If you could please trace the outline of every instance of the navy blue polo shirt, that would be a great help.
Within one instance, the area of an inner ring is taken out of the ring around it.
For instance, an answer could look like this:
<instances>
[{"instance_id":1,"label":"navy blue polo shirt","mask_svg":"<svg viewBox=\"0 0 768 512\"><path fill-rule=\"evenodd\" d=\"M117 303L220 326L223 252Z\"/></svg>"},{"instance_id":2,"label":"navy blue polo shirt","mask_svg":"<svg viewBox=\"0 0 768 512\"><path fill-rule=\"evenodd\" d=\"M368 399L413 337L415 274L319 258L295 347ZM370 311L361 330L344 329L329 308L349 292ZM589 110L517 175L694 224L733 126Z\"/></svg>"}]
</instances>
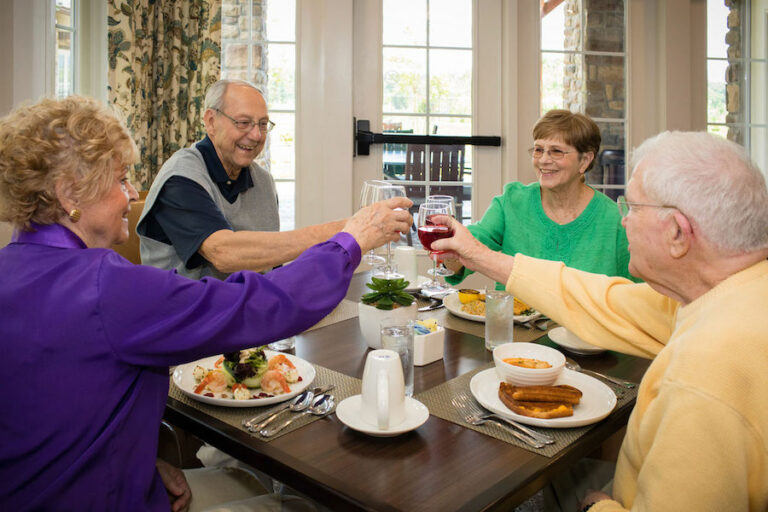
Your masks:
<instances>
[{"instance_id":1,"label":"navy blue polo shirt","mask_svg":"<svg viewBox=\"0 0 768 512\"><path fill-rule=\"evenodd\" d=\"M179 176L172 176L163 185L151 210L147 214L141 226L142 235L173 246L188 268L194 268L202 264L204 258L197 252L203 241L216 231L233 228L214 201L202 186L191 179ZM243 168L236 180L231 180L225 171L210 139L206 137L195 145L203 158L210 176L226 200L233 204L239 194L254 186L251 175L247 168Z\"/></svg>"}]
</instances>

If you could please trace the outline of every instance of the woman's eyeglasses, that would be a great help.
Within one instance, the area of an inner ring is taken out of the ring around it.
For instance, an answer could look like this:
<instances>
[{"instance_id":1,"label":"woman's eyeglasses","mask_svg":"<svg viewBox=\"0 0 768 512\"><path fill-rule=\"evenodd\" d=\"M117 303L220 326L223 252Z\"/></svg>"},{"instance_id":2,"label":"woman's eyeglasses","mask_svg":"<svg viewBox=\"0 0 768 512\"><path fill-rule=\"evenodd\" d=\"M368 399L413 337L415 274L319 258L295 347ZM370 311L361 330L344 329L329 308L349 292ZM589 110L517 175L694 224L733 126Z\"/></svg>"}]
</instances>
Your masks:
<instances>
[{"instance_id":1,"label":"woman's eyeglasses","mask_svg":"<svg viewBox=\"0 0 768 512\"><path fill-rule=\"evenodd\" d=\"M571 153L575 153L578 151L563 151L559 149L555 148L547 150L543 148L539 147L534 147L529 149L528 148L528 153L535 159L539 159L543 157L545 153L553 160L560 160L567 154Z\"/></svg>"}]
</instances>

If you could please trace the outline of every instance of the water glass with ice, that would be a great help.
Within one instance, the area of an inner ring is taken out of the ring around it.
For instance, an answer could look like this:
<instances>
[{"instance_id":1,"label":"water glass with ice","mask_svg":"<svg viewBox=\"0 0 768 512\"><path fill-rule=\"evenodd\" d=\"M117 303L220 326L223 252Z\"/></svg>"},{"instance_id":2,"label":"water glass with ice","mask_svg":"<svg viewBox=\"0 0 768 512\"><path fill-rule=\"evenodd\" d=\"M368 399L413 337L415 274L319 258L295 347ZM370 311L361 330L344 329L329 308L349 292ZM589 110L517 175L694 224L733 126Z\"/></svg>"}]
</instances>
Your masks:
<instances>
[{"instance_id":1,"label":"water glass with ice","mask_svg":"<svg viewBox=\"0 0 768 512\"><path fill-rule=\"evenodd\" d=\"M405 384L405 394L409 397L413 396L414 388L414 324L413 320L388 318L381 322L381 347L396 352L399 356L402 367Z\"/></svg>"},{"instance_id":2,"label":"water glass with ice","mask_svg":"<svg viewBox=\"0 0 768 512\"><path fill-rule=\"evenodd\" d=\"M295 345L295 337L291 337L287 338L268 344L267 347L272 350L277 351L286 351L294 349Z\"/></svg>"},{"instance_id":3,"label":"water glass with ice","mask_svg":"<svg viewBox=\"0 0 768 512\"><path fill-rule=\"evenodd\" d=\"M498 346L502 344L514 341L514 300L513 296L504 291L495 290L486 292L485 339L485 346L487 350L492 351Z\"/></svg>"}]
</instances>

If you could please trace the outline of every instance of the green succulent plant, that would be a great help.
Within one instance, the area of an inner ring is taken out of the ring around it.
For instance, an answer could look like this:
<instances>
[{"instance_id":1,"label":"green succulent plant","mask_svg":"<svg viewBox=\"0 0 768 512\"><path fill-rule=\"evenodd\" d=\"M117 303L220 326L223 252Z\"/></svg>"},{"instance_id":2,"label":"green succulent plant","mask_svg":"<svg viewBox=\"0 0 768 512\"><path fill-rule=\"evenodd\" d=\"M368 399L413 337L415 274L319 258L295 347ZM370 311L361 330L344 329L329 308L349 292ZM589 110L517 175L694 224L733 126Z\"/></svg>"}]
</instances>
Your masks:
<instances>
[{"instance_id":1,"label":"green succulent plant","mask_svg":"<svg viewBox=\"0 0 768 512\"><path fill-rule=\"evenodd\" d=\"M373 291L362 296L361 300L364 304L374 306L378 309L385 310L391 310L397 307L402 306L406 307L411 305L416 300L413 296L403 290L409 285L409 282L402 278L396 279L384 279L372 277L372 282L365 285Z\"/></svg>"}]
</instances>

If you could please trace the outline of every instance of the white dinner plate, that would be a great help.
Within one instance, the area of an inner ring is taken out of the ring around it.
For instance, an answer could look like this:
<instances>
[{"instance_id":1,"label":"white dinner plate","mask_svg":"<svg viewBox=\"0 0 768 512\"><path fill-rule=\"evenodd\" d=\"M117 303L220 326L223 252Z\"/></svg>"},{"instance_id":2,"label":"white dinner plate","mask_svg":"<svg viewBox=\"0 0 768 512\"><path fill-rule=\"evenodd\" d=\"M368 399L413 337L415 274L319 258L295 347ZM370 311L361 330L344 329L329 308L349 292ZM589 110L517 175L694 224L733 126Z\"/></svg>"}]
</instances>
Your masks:
<instances>
[{"instance_id":1,"label":"white dinner plate","mask_svg":"<svg viewBox=\"0 0 768 512\"><path fill-rule=\"evenodd\" d=\"M564 327L558 327L548 332L547 334L551 340L566 350L581 355L590 355L599 354L605 352L605 349L590 344L582 340L574 334L570 332Z\"/></svg>"},{"instance_id":2,"label":"white dinner plate","mask_svg":"<svg viewBox=\"0 0 768 512\"><path fill-rule=\"evenodd\" d=\"M501 381L494 367L477 373L471 380L470 385L471 392L481 405L487 409L504 417L529 425L553 428L569 428L587 425L598 422L610 414L616 405L617 401L615 393L606 385L596 379L584 374L566 369L565 368L553 385L565 384L578 388L583 394L580 403L574 406L574 414L569 417L546 419L536 418L520 415L510 410L503 404L498 396L499 385Z\"/></svg>"},{"instance_id":3,"label":"white dinner plate","mask_svg":"<svg viewBox=\"0 0 768 512\"><path fill-rule=\"evenodd\" d=\"M429 416L428 408L420 402L410 397L405 397L405 409L406 417L403 422L387 429L380 429L363 421L361 417L361 412L362 400L361 395L355 395L345 399L337 405L336 414L340 421L350 428L357 431L376 437L390 437L399 435L413 430L424 424L427 420Z\"/></svg>"},{"instance_id":4,"label":"white dinner plate","mask_svg":"<svg viewBox=\"0 0 768 512\"><path fill-rule=\"evenodd\" d=\"M444 297L443 303L448 311L459 317L478 322L485 323L485 315L476 315L467 313L462 310L460 301L457 293L455 293ZM543 315L539 312L535 312L528 315L514 315L514 322L523 323L539 318Z\"/></svg>"},{"instance_id":5,"label":"white dinner plate","mask_svg":"<svg viewBox=\"0 0 768 512\"><path fill-rule=\"evenodd\" d=\"M173 382L184 394L196 400L209 404L228 407L252 407L269 405L285 401L294 397L308 387L315 378L316 372L314 367L305 360L290 354L284 354L295 366L301 378L299 382L289 384L290 392L269 397L246 400L236 400L228 398L211 397L194 393L197 383L194 378L193 373L195 366L199 365L207 369L213 369L215 362L219 359L220 355L205 358L189 363L177 366L173 373ZM265 355L269 358L280 353L265 349ZM253 388L254 395L260 393L260 388Z\"/></svg>"}]
</instances>

